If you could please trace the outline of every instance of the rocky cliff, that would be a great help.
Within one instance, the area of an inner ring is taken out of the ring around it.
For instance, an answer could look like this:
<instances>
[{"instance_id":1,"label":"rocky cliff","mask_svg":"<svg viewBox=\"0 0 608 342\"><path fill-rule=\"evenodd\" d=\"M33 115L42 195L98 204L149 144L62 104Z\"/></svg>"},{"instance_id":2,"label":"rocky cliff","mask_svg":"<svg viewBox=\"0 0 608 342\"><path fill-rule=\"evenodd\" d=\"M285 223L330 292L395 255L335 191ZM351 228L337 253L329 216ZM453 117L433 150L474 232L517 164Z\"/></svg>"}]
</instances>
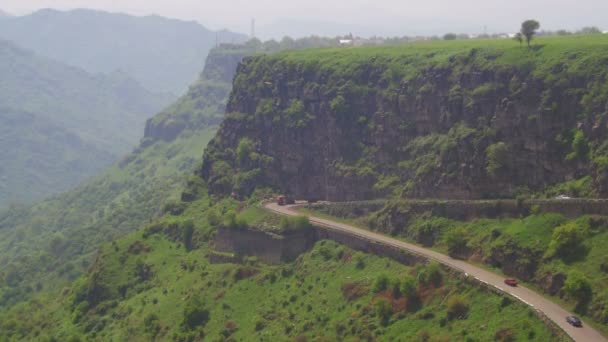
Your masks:
<instances>
[{"instance_id":1,"label":"rocky cliff","mask_svg":"<svg viewBox=\"0 0 608 342\"><path fill-rule=\"evenodd\" d=\"M144 137L151 141L158 140L173 141L184 129L201 129L221 122L226 103L232 87L232 82L238 65L244 56L252 52L241 46L223 46L212 50L207 57L204 69L200 76L198 81L191 86L186 94L163 112L146 122Z\"/></svg>"},{"instance_id":2,"label":"rocky cliff","mask_svg":"<svg viewBox=\"0 0 608 342\"><path fill-rule=\"evenodd\" d=\"M606 83L608 68L608 41L603 38L582 48L574 41L525 49L498 46L467 48L450 45L407 47L307 51L246 58L239 66L222 127L206 151L200 175L207 180L212 192L248 194L257 186L269 186L302 198L337 200L354 200L385 196L392 192L409 197L475 198L510 197L520 193L542 191L550 186L589 176L598 196L607 194L606 170L608 145L604 144L607 126L608 94Z\"/></svg>"}]
</instances>

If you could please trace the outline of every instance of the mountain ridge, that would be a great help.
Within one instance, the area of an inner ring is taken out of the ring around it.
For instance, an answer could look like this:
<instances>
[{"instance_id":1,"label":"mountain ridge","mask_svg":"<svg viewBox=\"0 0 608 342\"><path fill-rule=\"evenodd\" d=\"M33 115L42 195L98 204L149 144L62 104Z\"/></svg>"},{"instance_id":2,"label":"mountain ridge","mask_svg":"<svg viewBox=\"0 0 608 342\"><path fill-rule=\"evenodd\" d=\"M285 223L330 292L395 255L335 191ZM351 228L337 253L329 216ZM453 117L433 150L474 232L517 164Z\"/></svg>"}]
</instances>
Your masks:
<instances>
[{"instance_id":1,"label":"mountain ridge","mask_svg":"<svg viewBox=\"0 0 608 342\"><path fill-rule=\"evenodd\" d=\"M247 39L245 35L224 31L213 32L196 22L153 16L137 17L125 14L83 9L64 11L44 9L25 16L3 18L0 22L0 37L9 40L43 55L86 70L92 73L108 73L121 69L136 79L147 89L157 92L170 92L178 96L194 81L198 72L203 69L205 58L209 50L219 42L241 42ZM116 51L120 51L120 56L116 56Z\"/></svg>"}]
</instances>

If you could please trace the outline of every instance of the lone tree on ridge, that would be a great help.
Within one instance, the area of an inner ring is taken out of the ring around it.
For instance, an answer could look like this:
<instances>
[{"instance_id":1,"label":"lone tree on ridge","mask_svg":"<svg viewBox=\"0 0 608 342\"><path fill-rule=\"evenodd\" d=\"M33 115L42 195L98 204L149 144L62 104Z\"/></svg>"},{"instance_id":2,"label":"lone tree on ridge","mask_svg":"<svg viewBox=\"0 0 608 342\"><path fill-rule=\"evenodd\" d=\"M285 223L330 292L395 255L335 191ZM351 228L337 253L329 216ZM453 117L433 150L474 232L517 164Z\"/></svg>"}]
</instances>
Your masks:
<instances>
[{"instance_id":1,"label":"lone tree on ridge","mask_svg":"<svg viewBox=\"0 0 608 342\"><path fill-rule=\"evenodd\" d=\"M530 44L536 32L540 27L540 23L538 21L534 20L527 20L522 23L522 24L520 32L526 39L526 41L529 48Z\"/></svg>"}]
</instances>

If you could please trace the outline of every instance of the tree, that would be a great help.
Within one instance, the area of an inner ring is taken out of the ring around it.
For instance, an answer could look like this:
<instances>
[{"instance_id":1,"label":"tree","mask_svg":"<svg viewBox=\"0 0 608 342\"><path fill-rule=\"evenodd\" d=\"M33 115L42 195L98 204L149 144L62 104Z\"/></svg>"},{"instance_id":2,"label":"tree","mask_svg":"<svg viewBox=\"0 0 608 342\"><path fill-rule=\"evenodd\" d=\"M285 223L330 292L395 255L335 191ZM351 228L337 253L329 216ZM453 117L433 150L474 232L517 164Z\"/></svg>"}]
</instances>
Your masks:
<instances>
[{"instance_id":1,"label":"tree","mask_svg":"<svg viewBox=\"0 0 608 342\"><path fill-rule=\"evenodd\" d=\"M376 279L372 290L374 293L378 293L383 291L387 289L390 281L387 275L383 274L380 274Z\"/></svg>"},{"instance_id":2,"label":"tree","mask_svg":"<svg viewBox=\"0 0 608 342\"><path fill-rule=\"evenodd\" d=\"M530 44L536 32L540 27L540 23L538 21L534 20L527 20L522 23L521 29L521 33L526 39L526 41L529 48Z\"/></svg>"},{"instance_id":3,"label":"tree","mask_svg":"<svg viewBox=\"0 0 608 342\"><path fill-rule=\"evenodd\" d=\"M523 36L521 32L517 32L513 38L514 40L519 42L520 43L520 47L523 43Z\"/></svg>"},{"instance_id":4,"label":"tree","mask_svg":"<svg viewBox=\"0 0 608 342\"><path fill-rule=\"evenodd\" d=\"M557 256L563 258L572 257L581 252L582 243L588 234L585 228L573 222L559 226L553 231L552 236L547 252L547 256Z\"/></svg>"},{"instance_id":5,"label":"tree","mask_svg":"<svg viewBox=\"0 0 608 342\"><path fill-rule=\"evenodd\" d=\"M417 294L416 284L416 280L412 277L411 276L407 276L401 283L400 291L402 296L409 299L414 298Z\"/></svg>"},{"instance_id":6,"label":"tree","mask_svg":"<svg viewBox=\"0 0 608 342\"><path fill-rule=\"evenodd\" d=\"M445 40L455 40L457 39L457 35L453 33L448 33L443 36L444 41Z\"/></svg>"},{"instance_id":7,"label":"tree","mask_svg":"<svg viewBox=\"0 0 608 342\"><path fill-rule=\"evenodd\" d=\"M210 316L209 312L205 307L205 305L203 301L200 297L196 296L189 301L184 309L182 326L188 330L193 330L203 326L209 321Z\"/></svg>"},{"instance_id":8,"label":"tree","mask_svg":"<svg viewBox=\"0 0 608 342\"><path fill-rule=\"evenodd\" d=\"M445 235L444 240L447 245L448 249L448 253L451 257L456 258L462 257L466 253L468 249L467 244L468 243L466 235L467 233L465 229L456 229L448 231Z\"/></svg>"},{"instance_id":9,"label":"tree","mask_svg":"<svg viewBox=\"0 0 608 342\"><path fill-rule=\"evenodd\" d=\"M586 276L580 272L576 271L571 271L568 275L564 284L562 288L565 294L574 299L577 300L576 310L580 312L583 311L586 306L590 301L592 297L592 288L590 283Z\"/></svg>"},{"instance_id":10,"label":"tree","mask_svg":"<svg viewBox=\"0 0 608 342\"><path fill-rule=\"evenodd\" d=\"M507 145L503 142L499 142L489 146L486 150L486 155L487 163L486 170L490 175L494 176L498 174L502 170L508 167L509 150Z\"/></svg>"},{"instance_id":11,"label":"tree","mask_svg":"<svg viewBox=\"0 0 608 342\"><path fill-rule=\"evenodd\" d=\"M581 34L601 34L602 32L600 29L594 26L590 26L592 27L586 27L582 28L579 32Z\"/></svg>"}]
</instances>

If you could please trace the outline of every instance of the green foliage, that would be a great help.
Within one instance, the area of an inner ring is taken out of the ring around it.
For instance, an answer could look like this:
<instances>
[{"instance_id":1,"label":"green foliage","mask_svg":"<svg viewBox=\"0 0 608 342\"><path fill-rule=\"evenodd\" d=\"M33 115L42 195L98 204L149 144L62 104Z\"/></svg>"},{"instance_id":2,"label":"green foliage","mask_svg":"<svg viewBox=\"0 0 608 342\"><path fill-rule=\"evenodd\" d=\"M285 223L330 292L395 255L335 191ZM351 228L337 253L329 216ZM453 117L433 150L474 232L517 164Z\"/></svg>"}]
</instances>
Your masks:
<instances>
[{"instance_id":1,"label":"green foliage","mask_svg":"<svg viewBox=\"0 0 608 342\"><path fill-rule=\"evenodd\" d=\"M509 150L507 145L503 142L498 142L487 147L486 152L486 156L487 162L486 171L491 175L497 175L499 172L508 168L509 164L508 157L509 159Z\"/></svg>"},{"instance_id":2,"label":"green foliage","mask_svg":"<svg viewBox=\"0 0 608 342\"><path fill-rule=\"evenodd\" d=\"M390 319L392 315L392 309L390 304L387 300L383 299L379 299L376 303L375 305L375 309L376 313L380 320L380 324L383 326L387 326L389 323Z\"/></svg>"},{"instance_id":3,"label":"green foliage","mask_svg":"<svg viewBox=\"0 0 608 342\"><path fill-rule=\"evenodd\" d=\"M415 278L411 276L406 276L401 282L400 291L402 296L406 298L410 299L416 296L417 295L416 280Z\"/></svg>"},{"instance_id":4,"label":"green foliage","mask_svg":"<svg viewBox=\"0 0 608 342\"><path fill-rule=\"evenodd\" d=\"M199 296L195 296L188 302L184 310L183 317L183 326L189 330L193 330L204 327L210 318L210 312L205 306L203 299Z\"/></svg>"},{"instance_id":5,"label":"green foliage","mask_svg":"<svg viewBox=\"0 0 608 342\"><path fill-rule=\"evenodd\" d=\"M385 274L381 274L375 279L374 284L372 290L374 293L378 293L384 291L388 288L390 280L388 276Z\"/></svg>"},{"instance_id":6,"label":"green foliage","mask_svg":"<svg viewBox=\"0 0 608 342\"><path fill-rule=\"evenodd\" d=\"M467 245L467 231L462 228L458 229L454 229L447 231L444 235L445 244L446 244L449 255L455 258L460 257L468 250Z\"/></svg>"},{"instance_id":7,"label":"green foliage","mask_svg":"<svg viewBox=\"0 0 608 342\"><path fill-rule=\"evenodd\" d=\"M240 140L236 150L236 159L238 164L242 166L246 164L251 158L250 156L251 154L254 150L254 145L252 140L246 137Z\"/></svg>"},{"instance_id":8,"label":"green foliage","mask_svg":"<svg viewBox=\"0 0 608 342\"><path fill-rule=\"evenodd\" d=\"M443 39L447 41L450 40L455 40L457 39L457 35L453 33L448 33L443 36Z\"/></svg>"},{"instance_id":9,"label":"green foliage","mask_svg":"<svg viewBox=\"0 0 608 342\"><path fill-rule=\"evenodd\" d=\"M469 305L461 296L455 295L449 298L447 302L447 316L449 320L458 319L466 319L469 309Z\"/></svg>"},{"instance_id":10,"label":"green foliage","mask_svg":"<svg viewBox=\"0 0 608 342\"><path fill-rule=\"evenodd\" d=\"M527 20L522 23L522 24L520 32L525 38L527 42L528 46L530 46L530 44L533 38L536 34L536 31L540 28L540 24L538 21L534 20Z\"/></svg>"},{"instance_id":11,"label":"green foliage","mask_svg":"<svg viewBox=\"0 0 608 342\"><path fill-rule=\"evenodd\" d=\"M291 232L300 231L312 228L308 216L297 216L295 217L282 217L280 223L280 229L285 232Z\"/></svg>"},{"instance_id":12,"label":"green foliage","mask_svg":"<svg viewBox=\"0 0 608 342\"><path fill-rule=\"evenodd\" d=\"M430 263L421 267L418 271L418 283L425 285L431 285L435 287L440 287L443 282L443 275L439 264L435 262L430 262Z\"/></svg>"},{"instance_id":13,"label":"green foliage","mask_svg":"<svg viewBox=\"0 0 608 342\"><path fill-rule=\"evenodd\" d=\"M586 161L589 157L590 149L589 142L585 136L584 132L580 129L575 131L574 136L572 142L572 152L566 156L566 160L571 160Z\"/></svg>"},{"instance_id":14,"label":"green foliage","mask_svg":"<svg viewBox=\"0 0 608 342\"><path fill-rule=\"evenodd\" d=\"M65 191L89 178L131 150L137 144L145 119L168 104L174 97L151 93L123 75L91 75L80 70L34 54L5 41L0 41L0 72L3 76L3 85L0 94L0 134L3 147L0 151L0 163L2 167L0 181L0 210L12 203L28 203Z\"/></svg>"},{"instance_id":15,"label":"green foliage","mask_svg":"<svg viewBox=\"0 0 608 342\"><path fill-rule=\"evenodd\" d=\"M287 121L287 126L294 128L302 128L307 126L314 117L307 112L302 101L298 100L292 100L289 105L284 111L285 117Z\"/></svg>"},{"instance_id":16,"label":"green foliage","mask_svg":"<svg viewBox=\"0 0 608 342\"><path fill-rule=\"evenodd\" d=\"M587 277L577 270L569 272L563 287L562 290L567 295L577 301L577 311L584 313L587 305L590 301L593 294L591 284Z\"/></svg>"},{"instance_id":17,"label":"green foliage","mask_svg":"<svg viewBox=\"0 0 608 342\"><path fill-rule=\"evenodd\" d=\"M588 236L588 229L585 227L575 222L571 222L555 228L553 232L550 244L546 254L548 256L556 256L562 258L567 258L575 256L579 254L582 247L583 247L582 243Z\"/></svg>"}]
</instances>

